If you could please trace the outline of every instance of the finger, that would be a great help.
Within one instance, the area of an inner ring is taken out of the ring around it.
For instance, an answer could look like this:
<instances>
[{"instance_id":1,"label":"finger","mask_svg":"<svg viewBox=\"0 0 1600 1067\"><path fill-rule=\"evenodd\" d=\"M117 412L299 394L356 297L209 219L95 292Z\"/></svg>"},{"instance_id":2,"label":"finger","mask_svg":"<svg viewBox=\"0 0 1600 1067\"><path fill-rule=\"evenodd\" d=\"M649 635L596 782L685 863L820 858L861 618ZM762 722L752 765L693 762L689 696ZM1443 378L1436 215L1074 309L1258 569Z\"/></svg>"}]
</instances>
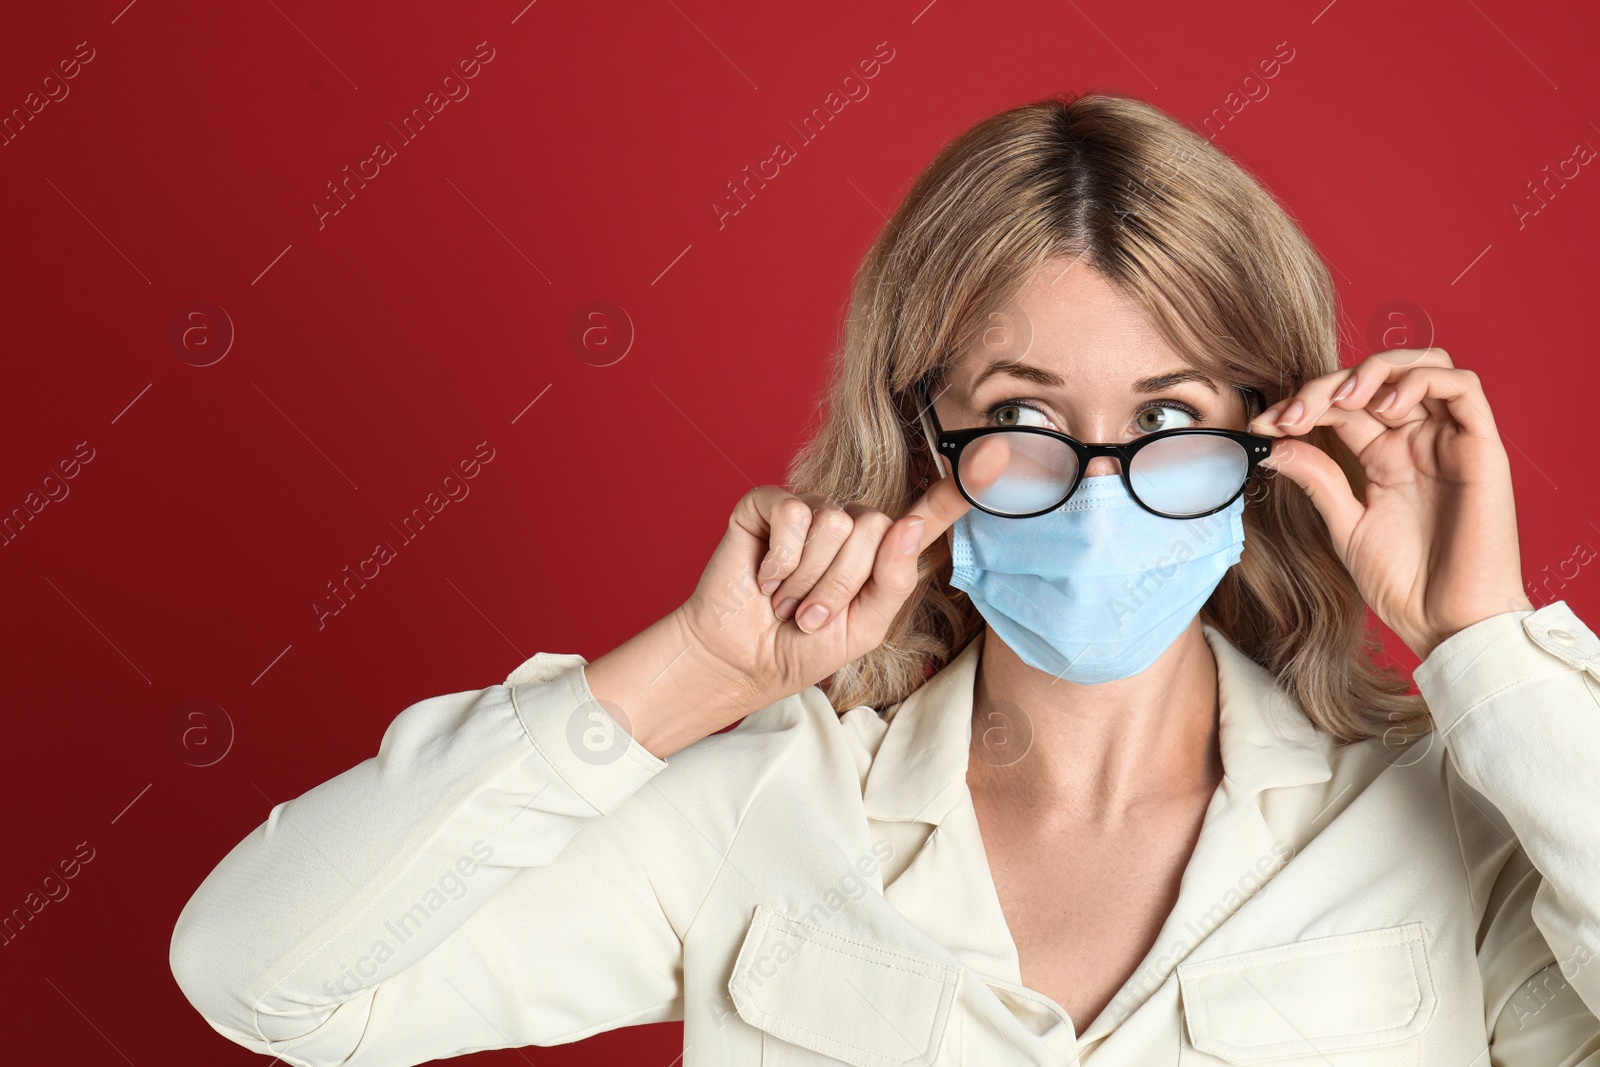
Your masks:
<instances>
[{"instance_id":1,"label":"finger","mask_svg":"<svg viewBox=\"0 0 1600 1067\"><path fill-rule=\"evenodd\" d=\"M781 538L794 521L793 509L784 503L795 498L782 486L766 485L753 489L740 498L730 515L728 529L718 550L730 545L734 546L733 557L747 564L752 575L757 573L759 564L771 554L771 540L776 536ZM809 508L800 508L809 517Z\"/></svg>"},{"instance_id":2,"label":"finger","mask_svg":"<svg viewBox=\"0 0 1600 1067\"><path fill-rule=\"evenodd\" d=\"M763 564L767 571L761 584L765 593L771 596L783 578L795 572L802 558L803 550L817 516L824 510L838 507L835 502L816 492L805 492L793 495L796 503L790 506L791 522L778 545L773 546Z\"/></svg>"},{"instance_id":3,"label":"finger","mask_svg":"<svg viewBox=\"0 0 1600 1067\"><path fill-rule=\"evenodd\" d=\"M855 597L872 570L879 546L892 525L892 520L882 512L860 505L851 505L845 509L854 524L845 540L812 587L801 599L792 616L797 626L805 633L814 633L840 615Z\"/></svg>"},{"instance_id":4,"label":"finger","mask_svg":"<svg viewBox=\"0 0 1600 1067\"><path fill-rule=\"evenodd\" d=\"M1250 422L1249 431L1274 436L1296 436L1304 434L1314 425L1335 423L1318 421L1330 407L1352 412L1366 407L1380 387L1419 367L1453 367L1449 355L1444 349L1430 348L1417 350L1389 350L1371 355L1354 367L1311 379L1292 394L1271 405Z\"/></svg>"},{"instance_id":5,"label":"finger","mask_svg":"<svg viewBox=\"0 0 1600 1067\"><path fill-rule=\"evenodd\" d=\"M805 540L809 532L813 509L805 500L778 486L762 486L746 495L735 510L729 526L749 535L752 543L747 549L750 564L763 594L770 594L798 565Z\"/></svg>"},{"instance_id":6,"label":"finger","mask_svg":"<svg viewBox=\"0 0 1600 1067\"><path fill-rule=\"evenodd\" d=\"M1364 507L1355 496L1343 471L1333 459L1320 449L1302 440L1288 441L1274 441L1272 453L1262 463L1288 477L1305 491L1324 519L1336 547L1343 556L1353 531L1364 513Z\"/></svg>"},{"instance_id":7,"label":"finger","mask_svg":"<svg viewBox=\"0 0 1600 1067\"><path fill-rule=\"evenodd\" d=\"M1263 412L1260 418L1269 423L1258 431L1273 436L1302 436L1318 425L1330 425L1353 454L1360 455L1371 441L1385 433L1391 428L1369 410L1374 392L1403 369L1374 355L1351 369L1316 381L1331 381L1332 388L1324 405L1307 407L1304 403L1297 417L1289 420L1283 417L1292 401L1289 397ZM1305 400L1300 390L1293 395Z\"/></svg>"},{"instance_id":8,"label":"finger","mask_svg":"<svg viewBox=\"0 0 1600 1067\"><path fill-rule=\"evenodd\" d=\"M1431 366L1399 369L1393 376L1373 374L1373 380L1364 383L1333 407L1326 409L1313 421L1302 420L1293 432L1298 435L1308 433L1314 425L1331 425L1345 445L1359 456L1374 439L1393 428L1434 418L1452 421L1460 432L1473 436L1498 437L1478 375L1469 370ZM1363 400L1363 406L1346 412L1342 405Z\"/></svg>"},{"instance_id":9,"label":"finger","mask_svg":"<svg viewBox=\"0 0 1600 1067\"><path fill-rule=\"evenodd\" d=\"M799 551L798 563L771 595L776 617L781 621L791 618L796 609L831 563L853 528L853 519L845 509L825 500L811 515L808 532Z\"/></svg>"},{"instance_id":10,"label":"finger","mask_svg":"<svg viewBox=\"0 0 1600 1067\"><path fill-rule=\"evenodd\" d=\"M1439 404L1463 433L1474 437L1498 438L1498 433L1477 373L1466 369L1423 368L1411 370L1394 383L1389 392L1381 394L1373 410L1375 417L1392 426L1419 421L1439 414Z\"/></svg>"},{"instance_id":11,"label":"finger","mask_svg":"<svg viewBox=\"0 0 1600 1067\"><path fill-rule=\"evenodd\" d=\"M857 656L877 646L917 582L917 561L922 551L939 539L952 524L973 507L952 476L946 474L933 486L892 526L879 543L870 575L846 610L848 641ZM962 482L975 494L990 488L1006 469L1012 451L1001 435L992 435L972 445L961 467Z\"/></svg>"},{"instance_id":12,"label":"finger","mask_svg":"<svg viewBox=\"0 0 1600 1067\"><path fill-rule=\"evenodd\" d=\"M924 519L918 552L939 539L952 524L973 506L962 494L953 476L945 475L908 509L906 515ZM1010 458L1010 446L1003 439L1003 434L985 436L968 448L971 454L962 460L961 477L969 492L980 493L992 486L1005 470Z\"/></svg>"},{"instance_id":13,"label":"finger","mask_svg":"<svg viewBox=\"0 0 1600 1067\"><path fill-rule=\"evenodd\" d=\"M1296 434L1306 434L1314 424L1332 425L1343 443L1355 454L1360 455L1372 441L1392 428L1370 410L1377 402L1375 397L1379 389L1395 380L1411 366L1427 361L1437 364L1448 362L1448 356L1441 350L1390 350L1369 356L1349 372L1344 383L1335 389L1328 409L1319 413L1314 420L1298 420L1293 429Z\"/></svg>"},{"instance_id":14,"label":"finger","mask_svg":"<svg viewBox=\"0 0 1600 1067\"><path fill-rule=\"evenodd\" d=\"M849 653L854 659L881 644L891 624L918 582L917 561L922 548L929 542L925 529L927 522L921 515L908 513L893 524L878 545L871 572L855 599L847 607L846 623Z\"/></svg>"}]
</instances>

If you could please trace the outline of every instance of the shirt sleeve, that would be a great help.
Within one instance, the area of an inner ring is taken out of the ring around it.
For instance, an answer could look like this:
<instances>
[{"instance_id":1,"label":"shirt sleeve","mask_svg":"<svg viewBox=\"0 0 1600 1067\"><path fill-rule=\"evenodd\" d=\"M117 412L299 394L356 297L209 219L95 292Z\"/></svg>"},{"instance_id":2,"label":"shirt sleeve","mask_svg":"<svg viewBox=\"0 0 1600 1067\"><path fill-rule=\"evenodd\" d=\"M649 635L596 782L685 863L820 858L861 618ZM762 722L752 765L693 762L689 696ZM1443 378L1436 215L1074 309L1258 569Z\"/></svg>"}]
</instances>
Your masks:
<instances>
[{"instance_id":1,"label":"shirt sleeve","mask_svg":"<svg viewBox=\"0 0 1600 1067\"><path fill-rule=\"evenodd\" d=\"M424 699L402 711L387 728L376 755L283 804L223 858L184 906L173 931L169 962L181 991L215 1030L239 1044L292 1065L409 1065L484 1049L562 1043L618 1026L682 1018L682 945L627 837L610 816L667 765L616 727L589 692L581 656L541 653L519 667L504 685Z\"/></svg>"},{"instance_id":2,"label":"shirt sleeve","mask_svg":"<svg viewBox=\"0 0 1600 1067\"><path fill-rule=\"evenodd\" d=\"M1448 772L1471 827L1463 830L1463 852L1470 865L1492 854L1499 865L1487 897L1478 943L1492 1064L1502 1067L1557 1067L1591 1061L1600 1049L1600 781L1600 640L1561 600L1539 609L1508 612L1478 622L1443 641L1414 672L1418 688L1430 707L1452 764Z\"/></svg>"}]
</instances>

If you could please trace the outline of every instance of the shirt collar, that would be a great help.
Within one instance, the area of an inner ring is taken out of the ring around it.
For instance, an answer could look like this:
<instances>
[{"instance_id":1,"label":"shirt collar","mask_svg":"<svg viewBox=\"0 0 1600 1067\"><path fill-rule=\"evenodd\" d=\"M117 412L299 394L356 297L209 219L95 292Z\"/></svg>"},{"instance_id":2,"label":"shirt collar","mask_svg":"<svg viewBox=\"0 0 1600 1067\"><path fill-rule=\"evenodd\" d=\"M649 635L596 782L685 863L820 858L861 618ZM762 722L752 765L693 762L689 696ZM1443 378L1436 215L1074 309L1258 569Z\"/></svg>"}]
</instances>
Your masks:
<instances>
[{"instance_id":1,"label":"shirt collar","mask_svg":"<svg viewBox=\"0 0 1600 1067\"><path fill-rule=\"evenodd\" d=\"M986 628L917 691L884 713L888 725L863 785L863 801L868 818L892 821L922 821L937 825L963 794L969 755L973 689ZM1334 740L1313 726L1293 698L1272 678L1271 674L1232 644L1219 630L1202 620L1202 630L1217 663L1219 700L1219 745L1225 776L1245 794L1253 795L1265 789L1327 781L1332 774L1328 756Z\"/></svg>"}]
</instances>

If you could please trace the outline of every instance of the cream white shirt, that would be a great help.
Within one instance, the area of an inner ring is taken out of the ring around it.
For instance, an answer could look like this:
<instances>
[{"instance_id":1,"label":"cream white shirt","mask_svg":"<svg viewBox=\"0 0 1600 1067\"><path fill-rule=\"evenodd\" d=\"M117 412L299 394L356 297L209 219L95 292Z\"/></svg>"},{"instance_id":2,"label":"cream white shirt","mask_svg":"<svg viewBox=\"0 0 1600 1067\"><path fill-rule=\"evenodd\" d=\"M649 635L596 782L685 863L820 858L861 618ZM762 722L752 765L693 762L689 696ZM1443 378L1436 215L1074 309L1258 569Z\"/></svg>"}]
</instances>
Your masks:
<instances>
[{"instance_id":1,"label":"cream white shirt","mask_svg":"<svg viewBox=\"0 0 1600 1067\"><path fill-rule=\"evenodd\" d=\"M614 729L587 689L582 656L538 653L497 686L423 699L395 717L374 756L283 804L224 857L183 908L172 937L170 965L187 998L225 1038L293 1065L408 1065L482 1049L562 1043L630 1024L683 1019L686 1067L980 1065L1274 1064L1342 1067L1600 1064L1600 639L1560 602L1483 620L1444 641L1414 673L1439 729L1397 757L1380 741L1333 744L1257 664L1209 625L1203 631L1218 664L1222 781L1211 800L1174 909L1137 971L1098 1018L1074 1021L1052 1000L1023 986L965 782L980 636L903 703L836 714L820 690L809 687L662 761Z\"/></svg>"}]
</instances>

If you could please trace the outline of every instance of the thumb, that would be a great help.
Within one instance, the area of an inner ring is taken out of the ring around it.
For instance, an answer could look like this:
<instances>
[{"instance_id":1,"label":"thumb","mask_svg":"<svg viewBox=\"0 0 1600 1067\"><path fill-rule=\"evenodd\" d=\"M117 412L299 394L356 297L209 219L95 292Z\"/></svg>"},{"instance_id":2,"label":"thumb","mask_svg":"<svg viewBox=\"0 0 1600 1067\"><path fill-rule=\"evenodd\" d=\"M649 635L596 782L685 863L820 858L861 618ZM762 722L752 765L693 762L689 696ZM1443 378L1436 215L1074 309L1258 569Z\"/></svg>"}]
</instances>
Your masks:
<instances>
[{"instance_id":1,"label":"thumb","mask_svg":"<svg viewBox=\"0 0 1600 1067\"><path fill-rule=\"evenodd\" d=\"M1262 465L1289 478L1302 488L1324 519L1336 548L1344 554L1355 527L1364 514L1364 507L1352 491L1347 477L1335 460L1322 450L1304 441L1280 438L1275 440L1269 457L1261 461Z\"/></svg>"},{"instance_id":2,"label":"thumb","mask_svg":"<svg viewBox=\"0 0 1600 1067\"><path fill-rule=\"evenodd\" d=\"M849 608L850 644L862 644L862 651L852 651L853 658L877 647L882 641L897 614L917 583L918 561L926 534L926 521L921 515L908 514L893 523L879 544L872 572Z\"/></svg>"}]
</instances>

